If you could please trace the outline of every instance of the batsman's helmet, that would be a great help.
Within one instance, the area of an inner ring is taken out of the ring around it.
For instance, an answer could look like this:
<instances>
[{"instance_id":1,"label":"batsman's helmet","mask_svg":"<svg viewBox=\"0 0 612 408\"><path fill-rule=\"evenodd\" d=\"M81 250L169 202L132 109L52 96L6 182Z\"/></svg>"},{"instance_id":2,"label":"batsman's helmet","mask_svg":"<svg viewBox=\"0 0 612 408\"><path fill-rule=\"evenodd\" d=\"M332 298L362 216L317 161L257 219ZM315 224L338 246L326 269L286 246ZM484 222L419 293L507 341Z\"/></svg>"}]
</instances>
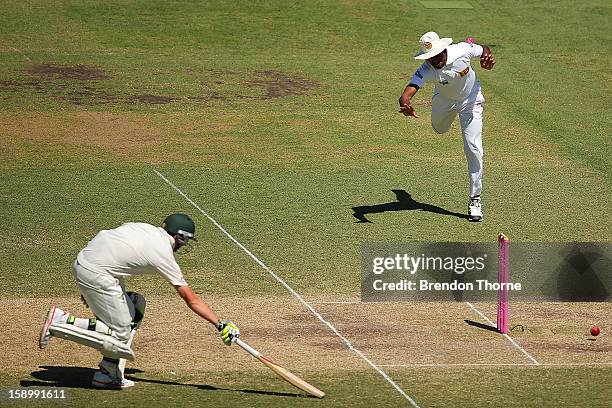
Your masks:
<instances>
[{"instance_id":1,"label":"batsman's helmet","mask_svg":"<svg viewBox=\"0 0 612 408\"><path fill-rule=\"evenodd\" d=\"M162 228L169 234L173 236L178 234L181 245L183 245L190 239L195 240L195 225L193 221L190 217L185 214L179 213L174 213L165 218L162 224Z\"/></svg>"}]
</instances>

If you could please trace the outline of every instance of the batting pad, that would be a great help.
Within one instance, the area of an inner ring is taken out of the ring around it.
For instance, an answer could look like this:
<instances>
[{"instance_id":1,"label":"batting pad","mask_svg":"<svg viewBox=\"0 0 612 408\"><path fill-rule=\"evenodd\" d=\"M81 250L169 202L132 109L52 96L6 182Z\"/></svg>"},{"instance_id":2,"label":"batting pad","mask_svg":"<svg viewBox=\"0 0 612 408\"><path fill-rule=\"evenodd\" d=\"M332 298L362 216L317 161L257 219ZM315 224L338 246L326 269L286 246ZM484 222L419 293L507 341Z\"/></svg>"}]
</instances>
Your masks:
<instances>
[{"instance_id":1,"label":"batting pad","mask_svg":"<svg viewBox=\"0 0 612 408\"><path fill-rule=\"evenodd\" d=\"M101 351L103 355L110 358L119 359L123 358L131 361L134 360L135 356L130 346L118 340L111 336L94 331L83 329L70 324L59 323L49 326L49 332L55 337L66 339L95 349Z\"/></svg>"}]
</instances>

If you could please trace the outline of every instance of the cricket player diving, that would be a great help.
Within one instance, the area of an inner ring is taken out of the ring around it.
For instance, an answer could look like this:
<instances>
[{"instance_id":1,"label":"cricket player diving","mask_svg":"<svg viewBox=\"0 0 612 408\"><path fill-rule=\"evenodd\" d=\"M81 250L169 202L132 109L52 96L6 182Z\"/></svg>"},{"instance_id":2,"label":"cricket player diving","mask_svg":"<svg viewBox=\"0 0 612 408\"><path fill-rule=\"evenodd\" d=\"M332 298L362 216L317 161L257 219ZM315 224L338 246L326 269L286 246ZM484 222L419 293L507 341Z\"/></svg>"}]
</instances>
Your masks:
<instances>
[{"instance_id":1,"label":"cricket player diving","mask_svg":"<svg viewBox=\"0 0 612 408\"><path fill-rule=\"evenodd\" d=\"M112 230L102 230L79 253L73 265L74 276L82 298L94 314L94 318L79 318L53 305L49 309L40 334L39 345L41 349L46 348L52 336L70 340L99 350L104 355L93 378L92 385L99 388L121 389L133 386L134 382L124 377L125 361L134 359L134 353L131 348L133 338L144 317L146 301L142 295L134 292L126 292L123 279L130 276L144 274L158 274L170 283L192 311L216 327L225 345L231 345L233 340L239 336L239 330L231 321L220 319L186 282L181 270L174 257L174 253L195 238L195 224L189 216L179 213L168 215L160 227L145 223L126 223Z\"/></svg>"},{"instance_id":2,"label":"cricket player diving","mask_svg":"<svg viewBox=\"0 0 612 408\"><path fill-rule=\"evenodd\" d=\"M488 70L492 69L496 61L488 46L475 44L471 41L452 44L452 38L440 38L436 32L427 32L420 39L420 52L416 54L415 59L425 60L415 72L399 99L400 111L406 116L419 117L411 103L412 98L427 81L435 83L432 105L431 122L435 132L441 134L448 131L458 114L459 115L469 179L468 221L479 222L483 220L481 201L483 170L483 156L482 135L484 98L482 94L480 84L471 65L471 58L479 58L481 67Z\"/></svg>"}]
</instances>

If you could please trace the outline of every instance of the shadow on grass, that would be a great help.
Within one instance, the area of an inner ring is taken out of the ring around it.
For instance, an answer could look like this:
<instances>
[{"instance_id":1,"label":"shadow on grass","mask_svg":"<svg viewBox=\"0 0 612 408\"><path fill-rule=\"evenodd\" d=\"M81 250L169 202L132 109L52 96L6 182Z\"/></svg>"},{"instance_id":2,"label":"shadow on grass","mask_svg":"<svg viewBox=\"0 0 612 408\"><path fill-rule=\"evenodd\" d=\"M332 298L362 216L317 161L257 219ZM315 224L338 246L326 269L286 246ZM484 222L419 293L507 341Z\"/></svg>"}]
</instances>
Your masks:
<instances>
[{"instance_id":1,"label":"shadow on grass","mask_svg":"<svg viewBox=\"0 0 612 408\"><path fill-rule=\"evenodd\" d=\"M19 384L23 387L58 387L65 388L98 389L91 385L91 381L96 369L91 368L58 366L40 366L38 371L32 371L31 376L37 380L21 380ZM253 394L299 398L317 398L306 394L246 389L237 389L217 387L206 384L198 384L184 383L169 381L149 379L131 376L131 374L143 373L138 369L126 368L125 373L127 378L139 383L147 383L163 385L192 387L203 390L210 391L229 391L249 394Z\"/></svg>"},{"instance_id":2,"label":"shadow on grass","mask_svg":"<svg viewBox=\"0 0 612 408\"><path fill-rule=\"evenodd\" d=\"M40 386L51 387L74 388L93 389L91 382L95 370L91 368L79 367L47 366L40 366L38 371L33 371L30 375L39 381L25 380L20 381L20 385L23 387ZM129 372L126 368L126 374Z\"/></svg>"},{"instance_id":3,"label":"shadow on grass","mask_svg":"<svg viewBox=\"0 0 612 408\"><path fill-rule=\"evenodd\" d=\"M492 331L497 333L498 331L496 327L486 324L466 319L464 321L469 325L475 327L486 330Z\"/></svg>"},{"instance_id":4,"label":"shadow on grass","mask_svg":"<svg viewBox=\"0 0 612 408\"><path fill-rule=\"evenodd\" d=\"M467 215L450 211L435 205L419 202L413 199L409 193L404 190L399 190L395 189L391 191L396 195L396 201L385 203L366 206L360 206L352 207L354 217L358 219L357 223L371 223L373 222L367 219L366 215L386 212L399 211L425 211L447 216L454 216L463 219L468 219Z\"/></svg>"},{"instance_id":5,"label":"shadow on grass","mask_svg":"<svg viewBox=\"0 0 612 408\"><path fill-rule=\"evenodd\" d=\"M245 389L236 389L217 387L205 384L189 384L170 381L146 379L140 378L129 378L135 381L162 385L181 386L195 387L195 388L214 391L231 391L250 394L254 394L301 398L316 398L316 397L304 394L284 392L269 391Z\"/></svg>"}]
</instances>

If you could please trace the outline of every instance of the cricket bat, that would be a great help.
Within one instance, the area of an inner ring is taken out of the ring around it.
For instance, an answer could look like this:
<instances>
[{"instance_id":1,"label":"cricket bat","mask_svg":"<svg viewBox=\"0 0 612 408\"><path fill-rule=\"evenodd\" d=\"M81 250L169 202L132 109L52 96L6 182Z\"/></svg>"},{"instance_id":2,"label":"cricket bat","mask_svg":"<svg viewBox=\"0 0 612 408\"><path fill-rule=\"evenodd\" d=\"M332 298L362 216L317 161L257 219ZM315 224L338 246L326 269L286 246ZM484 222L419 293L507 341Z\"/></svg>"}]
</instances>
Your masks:
<instances>
[{"instance_id":1,"label":"cricket bat","mask_svg":"<svg viewBox=\"0 0 612 408\"><path fill-rule=\"evenodd\" d=\"M324 398L325 393L297 376L281 366L267 358L239 338L235 338L234 342L273 371L280 377L294 386L309 394L319 398Z\"/></svg>"}]
</instances>

